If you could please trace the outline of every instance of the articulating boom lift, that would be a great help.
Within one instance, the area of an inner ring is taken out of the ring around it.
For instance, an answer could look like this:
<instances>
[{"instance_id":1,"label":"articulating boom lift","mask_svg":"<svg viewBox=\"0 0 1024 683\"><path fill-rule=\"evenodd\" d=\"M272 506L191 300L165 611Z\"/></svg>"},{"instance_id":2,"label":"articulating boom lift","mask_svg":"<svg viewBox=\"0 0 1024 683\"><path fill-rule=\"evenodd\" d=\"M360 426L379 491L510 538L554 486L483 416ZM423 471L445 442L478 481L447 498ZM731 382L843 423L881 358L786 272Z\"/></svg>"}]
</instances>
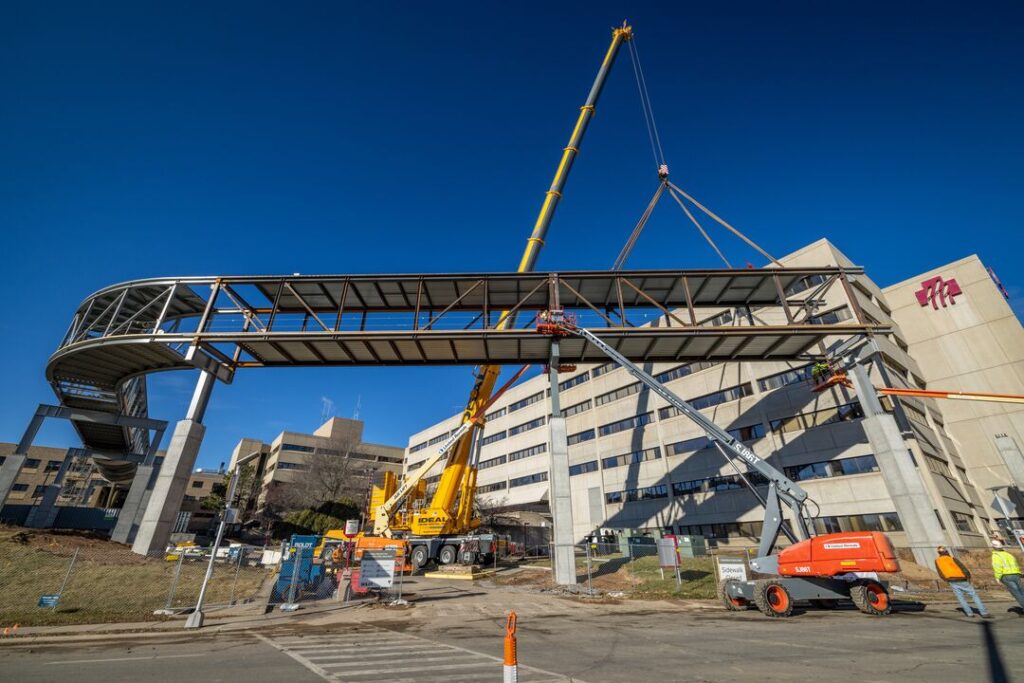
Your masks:
<instances>
[{"instance_id":1,"label":"articulating boom lift","mask_svg":"<svg viewBox=\"0 0 1024 683\"><path fill-rule=\"evenodd\" d=\"M854 573L895 572L899 569L892 544L884 534L877 532L834 533L814 536L805 511L807 492L731 435L588 330L576 326L573 320L560 310L541 314L537 332L555 337L579 336L590 343L703 429L707 436L765 508L764 524L757 557L750 560L751 569L762 574L779 574L778 578L762 579L754 581L724 580L718 588L724 605L731 610L747 609L753 603L767 616L778 617L789 616L795 600L808 600L820 606L830 606L838 599L851 599L862 612L875 615L889 614L891 608L887 588L877 580L861 578ZM738 464L743 463L769 481L767 495L763 497ZM796 535L784 524L782 511L784 506L791 510L796 529ZM780 533L794 544L772 555Z\"/></svg>"},{"instance_id":2,"label":"articulating boom lift","mask_svg":"<svg viewBox=\"0 0 1024 683\"><path fill-rule=\"evenodd\" d=\"M393 478L385 480L382 486L375 486L371 494L371 509L375 534L383 536L406 535L410 541L413 564L418 567L433 559L445 565L452 562L463 535L473 531L480 525L473 511L476 488L476 465L470 456L486 407L490 405L500 366L485 366L480 368L461 419L461 425L438 452L399 485ZM632 27L624 23L612 31L612 39L585 103L581 109L568 143L565 148L516 272L528 272L534 269L567 179L611 68L622 44L632 39ZM446 456L444 468L430 504L416 510L408 505L409 498L425 498L424 478L430 468ZM503 329L514 324L516 314L503 310L495 329ZM397 515L404 505L408 514Z\"/></svg>"}]
</instances>

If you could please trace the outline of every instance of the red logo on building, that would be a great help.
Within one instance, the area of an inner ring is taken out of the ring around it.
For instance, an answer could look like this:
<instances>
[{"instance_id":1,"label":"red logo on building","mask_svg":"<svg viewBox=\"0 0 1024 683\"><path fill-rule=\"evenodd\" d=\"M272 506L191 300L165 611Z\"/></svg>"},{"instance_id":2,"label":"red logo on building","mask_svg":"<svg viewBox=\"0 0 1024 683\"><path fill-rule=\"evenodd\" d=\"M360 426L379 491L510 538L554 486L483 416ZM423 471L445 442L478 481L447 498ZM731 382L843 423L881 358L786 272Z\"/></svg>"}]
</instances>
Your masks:
<instances>
[{"instance_id":1,"label":"red logo on building","mask_svg":"<svg viewBox=\"0 0 1024 683\"><path fill-rule=\"evenodd\" d=\"M921 282L921 290L915 292L917 299L922 307L931 303L932 307L937 310L941 302L942 307L947 307L947 298L950 304L955 304L955 296L963 294L959 285L955 279L944 280L940 275Z\"/></svg>"}]
</instances>

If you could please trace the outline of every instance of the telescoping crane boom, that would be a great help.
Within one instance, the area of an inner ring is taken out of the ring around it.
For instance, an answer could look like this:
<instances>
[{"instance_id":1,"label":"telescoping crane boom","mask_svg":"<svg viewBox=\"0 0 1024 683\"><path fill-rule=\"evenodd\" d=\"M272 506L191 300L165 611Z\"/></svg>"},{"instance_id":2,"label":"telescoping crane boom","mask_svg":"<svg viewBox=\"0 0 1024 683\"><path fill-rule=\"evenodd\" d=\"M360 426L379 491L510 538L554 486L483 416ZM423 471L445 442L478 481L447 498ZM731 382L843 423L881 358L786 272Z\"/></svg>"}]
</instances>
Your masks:
<instances>
[{"instance_id":1,"label":"telescoping crane boom","mask_svg":"<svg viewBox=\"0 0 1024 683\"><path fill-rule=\"evenodd\" d=\"M725 580L719 586L720 597L729 610L745 609L753 603L767 616L789 616L796 600L824 602L850 598L863 612L879 615L890 613L890 604L887 588L878 580L858 578L853 572L898 572L898 565L891 542L879 532L825 534L812 536L813 528L804 509L808 496L806 491L692 406L591 332L579 326L560 310L541 313L538 332L555 337L580 336L703 429L706 434L766 509L758 556L749 561L752 570L764 574L779 574L779 578L753 581ZM742 462L768 480L767 494L763 497L740 467ZM772 554L780 534L786 535L794 544L776 554ZM782 511L783 504L791 509L796 534L785 526Z\"/></svg>"},{"instance_id":2,"label":"telescoping crane boom","mask_svg":"<svg viewBox=\"0 0 1024 683\"><path fill-rule=\"evenodd\" d=\"M501 366L484 366L479 369L466 406L462 414L460 428L446 441L444 446L387 498L387 502L375 509L374 533L391 536L397 532L408 533L416 556L416 537L438 537L468 533L475 527L473 500L475 493L476 469L470 457L483 409L489 405ZM611 41L586 100L581 108L568 143L563 152L516 271L528 272L534 269L563 190L613 63L623 43L632 39L632 28L624 22L622 26L613 29ZM398 520L396 514L409 495L417 488L429 469L444 458L445 464L435 491L428 505ZM515 312L502 311L495 329L505 329L515 323ZM447 547L435 542L421 544L432 549ZM434 556L431 549L429 559L443 560Z\"/></svg>"}]
</instances>

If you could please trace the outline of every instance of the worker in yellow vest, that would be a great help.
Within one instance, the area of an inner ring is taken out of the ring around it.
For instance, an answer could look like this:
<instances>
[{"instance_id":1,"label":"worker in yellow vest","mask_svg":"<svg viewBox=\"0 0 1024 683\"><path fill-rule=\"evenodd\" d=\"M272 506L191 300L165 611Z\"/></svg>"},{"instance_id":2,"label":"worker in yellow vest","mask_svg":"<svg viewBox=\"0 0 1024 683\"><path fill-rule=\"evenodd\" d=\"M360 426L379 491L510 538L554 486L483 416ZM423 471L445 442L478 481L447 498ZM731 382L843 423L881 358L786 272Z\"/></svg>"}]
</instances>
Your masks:
<instances>
[{"instance_id":1,"label":"worker in yellow vest","mask_svg":"<svg viewBox=\"0 0 1024 683\"><path fill-rule=\"evenodd\" d=\"M1021 580L1021 569L1016 558L1004 549L1003 544L1000 540L992 540L992 565L995 578L1004 585L1024 611L1024 587Z\"/></svg>"},{"instance_id":2,"label":"worker in yellow vest","mask_svg":"<svg viewBox=\"0 0 1024 683\"><path fill-rule=\"evenodd\" d=\"M972 598L981 617L985 619L991 618L989 613L970 581L971 574L967 568L958 560L950 555L947 549L943 546L937 547L938 557L935 562L937 572L941 578L949 583L966 617L974 617L974 614L967 600L968 596Z\"/></svg>"}]
</instances>

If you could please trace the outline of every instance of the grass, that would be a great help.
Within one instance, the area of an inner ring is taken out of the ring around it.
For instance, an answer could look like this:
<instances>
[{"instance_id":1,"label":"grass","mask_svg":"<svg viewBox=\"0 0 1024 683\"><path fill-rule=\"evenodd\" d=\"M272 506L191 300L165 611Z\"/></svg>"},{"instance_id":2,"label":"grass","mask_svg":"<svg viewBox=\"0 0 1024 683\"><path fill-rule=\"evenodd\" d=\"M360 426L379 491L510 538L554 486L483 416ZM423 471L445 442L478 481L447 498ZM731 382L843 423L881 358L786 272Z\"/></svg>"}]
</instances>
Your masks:
<instances>
[{"instance_id":1,"label":"grass","mask_svg":"<svg viewBox=\"0 0 1024 683\"><path fill-rule=\"evenodd\" d=\"M32 534L28 543L19 543L5 533L0 538L0 627L102 623L158 620L153 611L166 606L177 563L135 555L123 546L105 541L67 536ZM233 595L236 600L255 596L266 577L266 571L258 567L242 567L235 580L235 568L217 565L207 593L206 605L226 604ZM171 607L193 606L206 568L206 562L187 562L182 565ZM40 595L58 593L67 574L68 580L56 610L37 607ZM80 551L68 576L68 569L77 547Z\"/></svg>"},{"instance_id":2,"label":"grass","mask_svg":"<svg viewBox=\"0 0 1024 683\"><path fill-rule=\"evenodd\" d=\"M638 558L624 567L635 584L631 592L631 597L654 599L672 598L689 599L716 599L716 584L713 560L709 557L695 558L682 558L680 570L682 581L681 585L677 585L674 573L670 569L665 569L665 579L661 578L657 557Z\"/></svg>"}]
</instances>

